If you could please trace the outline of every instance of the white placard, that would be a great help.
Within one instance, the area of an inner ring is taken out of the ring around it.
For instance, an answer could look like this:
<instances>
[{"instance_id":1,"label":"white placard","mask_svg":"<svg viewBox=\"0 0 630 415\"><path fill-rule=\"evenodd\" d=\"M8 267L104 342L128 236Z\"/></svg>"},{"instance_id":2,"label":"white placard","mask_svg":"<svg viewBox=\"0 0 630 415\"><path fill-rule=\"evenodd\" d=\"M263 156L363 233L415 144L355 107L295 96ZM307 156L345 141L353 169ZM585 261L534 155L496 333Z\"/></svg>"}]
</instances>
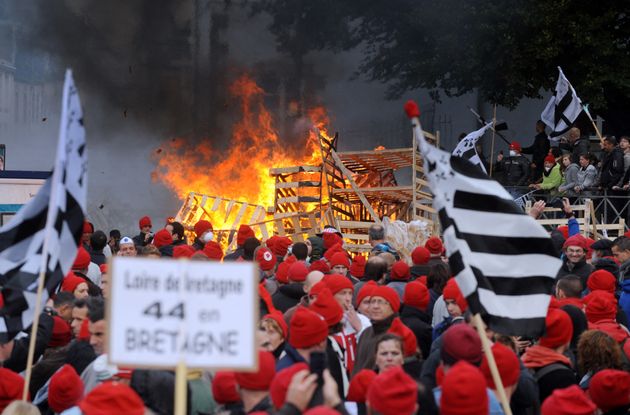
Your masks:
<instances>
[{"instance_id":1,"label":"white placard","mask_svg":"<svg viewBox=\"0 0 630 415\"><path fill-rule=\"evenodd\" d=\"M111 266L111 289L107 308L108 334L108 357L110 362L121 366L140 367L174 368L182 357L188 367L238 370L251 369L257 366L257 349L255 345L255 332L258 321L258 300L256 270L252 262L233 262L223 263L199 261L120 257L114 257Z\"/></svg>"}]
</instances>

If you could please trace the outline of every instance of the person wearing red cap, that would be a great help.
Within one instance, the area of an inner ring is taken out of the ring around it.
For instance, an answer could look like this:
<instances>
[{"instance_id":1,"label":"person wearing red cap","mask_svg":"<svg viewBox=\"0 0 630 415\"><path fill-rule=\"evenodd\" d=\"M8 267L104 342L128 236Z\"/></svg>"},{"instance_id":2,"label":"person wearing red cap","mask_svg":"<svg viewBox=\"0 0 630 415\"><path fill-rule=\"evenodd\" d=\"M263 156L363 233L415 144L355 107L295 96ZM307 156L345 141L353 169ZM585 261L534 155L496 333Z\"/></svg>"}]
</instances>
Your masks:
<instances>
[{"instance_id":1,"label":"person wearing red cap","mask_svg":"<svg viewBox=\"0 0 630 415\"><path fill-rule=\"evenodd\" d=\"M439 263L445 263L442 259L443 251L444 253L444 248L443 244L441 240L438 236L433 236L429 238L425 241L424 248L429 251L430 257L426 264L430 267Z\"/></svg>"},{"instance_id":2,"label":"person wearing red cap","mask_svg":"<svg viewBox=\"0 0 630 415\"><path fill-rule=\"evenodd\" d=\"M283 272L286 268L287 283L280 285L272 296L274 307L284 313L293 307L299 304L304 295L304 282L309 272L306 264L302 261L291 260L287 259L278 266L278 270L276 276L279 282ZM290 258L295 258L291 256Z\"/></svg>"},{"instance_id":3,"label":"person wearing red cap","mask_svg":"<svg viewBox=\"0 0 630 415\"><path fill-rule=\"evenodd\" d=\"M609 414L627 414L630 409L630 373L620 370L606 369L599 372L593 376L590 382L588 392L594 404L601 410L604 415Z\"/></svg>"},{"instance_id":4,"label":"person wearing red cap","mask_svg":"<svg viewBox=\"0 0 630 415\"><path fill-rule=\"evenodd\" d=\"M369 387L367 395L367 401L368 413L377 413L383 415L414 415L418 409L417 399L418 391L418 386L414 380L404 372L401 367L393 367L377 376Z\"/></svg>"},{"instance_id":5,"label":"person wearing red cap","mask_svg":"<svg viewBox=\"0 0 630 415\"><path fill-rule=\"evenodd\" d=\"M295 312L289 324L289 344L285 349L286 354L278 362L276 366L276 371L280 371L301 362L309 363L311 353L316 352L325 352L328 338L329 328L325 319L317 313L312 311L305 307L298 307Z\"/></svg>"},{"instance_id":6,"label":"person wearing red cap","mask_svg":"<svg viewBox=\"0 0 630 415\"><path fill-rule=\"evenodd\" d=\"M486 382L482 373L478 368L465 361L459 361L445 374L441 389L441 394L439 399L440 411L440 415L484 414L492 413L487 393Z\"/></svg>"},{"instance_id":7,"label":"person wearing red cap","mask_svg":"<svg viewBox=\"0 0 630 415\"><path fill-rule=\"evenodd\" d=\"M414 334L421 351L424 358L428 358L432 342L432 335L431 316L427 313L427 309L429 302L429 292L426 286L416 280L406 284L403 299L403 307L400 314L400 319Z\"/></svg>"},{"instance_id":8,"label":"person wearing red cap","mask_svg":"<svg viewBox=\"0 0 630 415\"><path fill-rule=\"evenodd\" d=\"M577 385L573 385L565 388L558 388L548 397L544 400L541 409L541 415L595 415L597 407L587 396L585 392Z\"/></svg>"},{"instance_id":9,"label":"person wearing red cap","mask_svg":"<svg viewBox=\"0 0 630 415\"><path fill-rule=\"evenodd\" d=\"M269 396L269 389L276 372L275 368L276 362L273 354L267 351L258 350L258 370L254 372L239 372L235 373L236 382L239 387L238 391L242 401L245 413L249 413L257 411L266 411L271 409L271 402Z\"/></svg>"},{"instance_id":10,"label":"person wearing red cap","mask_svg":"<svg viewBox=\"0 0 630 415\"><path fill-rule=\"evenodd\" d=\"M112 414L141 415L145 415L145 407L142 400L135 391L128 386L118 382L105 382L95 388L85 396L78 406L82 414L87 415L99 415L107 413Z\"/></svg>"},{"instance_id":11,"label":"person wearing red cap","mask_svg":"<svg viewBox=\"0 0 630 415\"><path fill-rule=\"evenodd\" d=\"M577 234L568 238L563 245L563 250L565 257L562 265L558 273L558 278L571 274L579 276L581 278L583 286L586 287L586 283L589 275L593 272L593 267L586 262L587 243L586 238L579 234Z\"/></svg>"},{"instance_id":12,"label":"person wearing red cap","mask_svg":"<svg viewBox=\"0 0 630 415\"><path fill-rule=\"evenodd\" d=\"M88 288L88 284L85 279L82 278L75 275L71 272L62 280L61 291L68 292L72 293L76 299L83 299L89 297Z\"/></svg>"},{"instance_id":13,"label":"person wearing red cap","mask_svg":"<svg viewBox=\"0 0 630 415\"><path fill-rule=\"evenodd\" d=\"M557 189L562 183L562 174L560 164L556 163L556 159L552 154L548 154L544 160L544 169L541 183L530 184L529 187L538 190L542 190L548 192L553 195L557 193Z\"/></svg>"},{"instance_id":14,"label":"person wearing red cap","mask_svg":"<svg viewBox=\"0 0 630 415\"><path fill-rule=\"evenodd\" d=\"M411 278L410 269L406 262L401 260L394 263L390 271L390 277L387 286L393 288L398 294L401 301L403 297L406 284Z\"/></svg>"},{"instance_id":15,"label":"person wearing red cap","mask_svg":"<svg viewBox=\"0 0 630 415\"><path fill-rule=\"evenodd\" d=\"M599 330L607 334L620 344L627 358L630 359L630 335L627 330L618 323L615 318L617 311L617 301L613 294L603 291L594 291L584 298L585 308L585 312L588 322L588 326L589 330Z\"/></svg>"},{"instance_id":16,"label":"person wearing red cap","mask_svg":"<svg viewBox=\"0 0 630 415\"><path fill-rule=\"evenodd\" d=\"M355 287L355 294L358 290L354 303L355 301L357 312L370 319L370 303L373 290L377 287L377 282L371 280L359 287Z\"/></svg>"},{"instance_id":17,"label":"person wearing red cap","mask_svg":"<svg viewBox=\"0 0 630 415\"><path fill-rule=\"evenodd\" d=\"M528 348L522 357L524 366L532 371L538 384L541 403L556 389L568 387L577 383L576 375L569 358L563 354L568 348L573 335L573 327L571 319L565 311L557 308L550 308L545 321L545 335L539 339L538 343Z\"/></svg>"},{"instance_id":18,"label":"person wearing red cap","mask_svg":"<svg viewBox=\"0 0 630 415\"><path fill-rule=\"evenodd\" d=\"M253 229L249 226L245 224L241 224L238 229L236 237L237 241L237 245L236 249L232 252L226 255L224 259L226 261L236 261L244 257L245 251L244 244L245 246L245 241L251 238L256 238Z\"/></svg>"},{"instance_id":19,"label":"person wearing red cap","mask_svg":"<svg viewBox=\"0 0 630 415\"><path fill-rule=\"evenodd\" d=\"M192 246L195 251L202 250L206 243L214 240L213 226L209 221L205 220L200 220L195 223L193 229L195 234L195 238L193 242Z\"/></svg>"},{"instance_id":20,"label":"person wearing red cap","mask_svg":"<svg viewBox=\"0 0 630 415\"><path fill-rule=\"evenodd\" d=\"M222 247L218 242L214 241L209 241L204 247L202 251L210 260L221 262L224 256Z\"/></svg>"},{"instance_id":21,"label":"person wearing red cap","mask_svg":"<svg viewBox=\"0 0 630 415\"><path fill-rule=\"evenodd\" d=\"M518 384L520 373L520 362L514 351L499 342L493 344L492 351L508 401L510 401L512 396L515 391ZM480 369L484 376L488 387L493 390L497 399L499 398L495 383L491 373L487 359L484 355Z\"/></svg>"},{"instance_id":22,"label":"person wearing red cap","mask_svg":"<svg viewBox=\"0 0 630 415\"><path fill-rule=\"evenodd\" d=\"M338 252L331 256L329 263L332 273L338 274L346 276L349 268L350 268L350 260L345 252Z\"/></svg>"},{"instance_id":23,"label":"person wearing red cap","mask_svg":"<svg viewBox=\"0 0 630 415\"><path fill-rule=\"evenodd\" d=\"M418 246L411 252L412 265L409 269L413 279L418 278L423 275L428 275L430 269L430 265L428 263L431 258L431 254L428 249L422 246Z\"/></svg>"},{"instance_id":24,"label":"person wearing red cap","mask_svg":"<svg viewBox=\"0 0 630 415\"><path fill-rule=\"evenodd\" d=\"M365 269L367 261L364 255L356 255L353 259L347 274L351 279L353 281L360 281L364 277L365 273Z\"/></svg>"},{"instance_id":25,"label":"person wearing red cap","mask_svg":"<svg viewBox=\"0 0 630 415\"><path fill-rule=\"evenodd\" d=\"M304 295L300 300L298 304L288 309L284 314L285 323L289 324L292 317L298 307L308 307L310 303L310 294L313 287L319 283L323 279L324 275L321 271L310 271L307 275L306 279L303 285Z\"/></svg>"},{"instance_id":26,"label":"person wearing red cap","mask_svg":"<svg viewBox=\"0 0 630 415\"><path fill-rule=\"evenodd\" d=\"M211 384L212 392L212 396L216 403L220 405L219 413L223 413L221 410L228 413L239 411L239 413L243 411L243 405L238 391L235 374L234 372L219 371L213 376Z\"/></svg>"},{"instance_id":27,"label":"person wearing red cap","mask_svg":"<svg viewBox=\"0 0 630 415\"><path fill-rule=\"evenodd\" d=\"M495 167L496 176L502 185L507 187L522 186L526 185L530 175L530 161L524 156L521 153L522 148L519 142L513 141L509 147L509 157L504 157L502 153L499 153Z\"/></svg>"},{"instance_id":28,"label":"person wearing red cap","mask_svg":"<svg viewBox=\"0 0 630 415\"><path fill-rule=\"evenodd\" d=\"M24 385L24 379L18 374L6 368L0 367L0 411L2 411L13 401L21 399Z\"/></svg>"},{"instance_id":29,"label":"person wearing red cap","mask_svg":"<svg viewBox=\"0 0 630 415\"><path fill-rule=\"evenodd\" d=\"M288 336L288 327L282 314L277 309L262 317L260 325L265 334L264 339L263 348L273 353L275 358L279 359L284 351L285 342Z\"/></svg>"},{"instance_id":30,"label":"person wearing red cap","mask_svg":"<svg viewBox=\"0 0 630 415\"><path fill-rule=\"evenodd\" d=\"M272 278L274 275L277 262L277 258L269 248L262 246L255 249L254 258L259 267L262 272L262 275L265 280Z\"/></svg>"},{"instance_id":31,"label":"person wearing red cap","mask_svg":"<svg viewBox=\"0 0 630 415\"><path fill-rule=\"evenodd\" d=\"M138 247L143 247L151 243L153 239L154 235L151 231L152 227L151 218L147 216L143 216L145 217L140 218L138 225L140 230L140 233L132 238L135 246Z\"/></svg>"},{"instance_id":32,"label":"person wearing red cap","mask_svg":"<svg viewBox=\"0 0 630 415\"><path fill-rule=\"evenodd\" d=\"M617 286L617 280L614 275L610 272L606 270L602 269L598 269L591 273L587 280L587 288L592 292L598 290L606 291L612 294L615 294Z\"/></svg>"},{"instance_id":33,"label":"person wearing red cap","mask_svg":"<svg viewBox=\"0 0 630 415\"><path fill-rule=\"evenodd\" d=\"M76 405L82 399L84 387L81 379L73 367L68 364L64 364L50 379L48 389L48 406L56 413L60 413Z\"/></svg>"}]
</instances>

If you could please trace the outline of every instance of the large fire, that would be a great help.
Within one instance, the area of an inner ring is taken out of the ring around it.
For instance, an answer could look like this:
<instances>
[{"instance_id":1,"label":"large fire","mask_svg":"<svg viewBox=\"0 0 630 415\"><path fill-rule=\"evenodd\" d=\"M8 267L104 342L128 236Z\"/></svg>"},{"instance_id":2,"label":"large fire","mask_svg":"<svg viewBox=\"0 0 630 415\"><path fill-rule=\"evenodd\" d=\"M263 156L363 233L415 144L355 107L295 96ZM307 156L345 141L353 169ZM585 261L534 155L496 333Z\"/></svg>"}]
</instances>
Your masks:
<instances>
[{"instance_id":1,"label":"large fire","mask_svg":"<svg viewBox=\"0 0 630 415\"><path fill-rule=\"evenodd\" d=\"M318 107L308 111L308 124L304 134L304 145L288 146L279 136L274 126L273 117L263 103L264 91L249 76L242 76L231 85L230 92L233 97L240 102L242 117L233 127L230 142L225 150L220 150L214 147L210 139L194 144L183 138L170 139L153 153L157 166L153 173L153 178L162 182L180 197L185 197L189 192L193 192L241 201L266 207L274 205L274 179L268 174L271 167L284 167L304 165L319 165L321 161L321 153L318 138L312 127L318 128L324 135L328 119L324 108Z\"/></svg>"}]
</instances>

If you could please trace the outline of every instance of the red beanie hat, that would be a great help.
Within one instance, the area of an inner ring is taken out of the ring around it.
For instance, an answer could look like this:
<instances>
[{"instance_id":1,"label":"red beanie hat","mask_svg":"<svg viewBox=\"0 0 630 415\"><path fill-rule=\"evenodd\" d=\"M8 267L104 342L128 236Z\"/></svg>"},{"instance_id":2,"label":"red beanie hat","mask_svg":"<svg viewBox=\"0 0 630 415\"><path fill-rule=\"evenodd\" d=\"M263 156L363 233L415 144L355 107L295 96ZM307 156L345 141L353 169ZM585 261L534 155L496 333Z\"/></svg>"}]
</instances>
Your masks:
<instances>
[{"instance_id":1,"label":"red beanie hat","mask_svg":"<svg viewBox=\"0 0 630 415\"><path fill-rule=\"evenodd\" d=\"M350 267L350 261L345 252L337 252L331 257L330 262L330 267L332 268L339 265L348 268Z\"/></svg>"},{"instance_id":2,"label":"red beanie hat","mask_svg":"<svg viewBox=\"0 0 630 415\"><path fill-rule=\"evenodd\" d=\"M73 367L68 364L64 364L50 379L48 391L48 399L49 407L56 413L60 413L78 404L83 396L84 388L83 382Z\"/></svg>"},{"instance_id":3,"label":"red beanie hat","mask_svg":"<svg viewBox=\"0 0 630 415\"><path fill-rule=\"evenodd\" d=\"M401 366L396 366L384 371L374 378L368 390L367 399L368 406L382 415L414 415L417 402L418 387L415 381L408 375L404 371Z\"/></svg>"},{"instance_id":4,"label":"red beanie hat","mask_svg":"<svg viewBox=\"0 0 630 415\"><path fill-rule=\"evenodd\" d=\"M593 415L597 408L588 398L584 391L577 385L573 385L563 389L555 389L551 395L546 399L542 405L541 410L541 415Z\"/></svg>"},{"instance_id":5,"label":"red beanie hat","mask_svg":"<svg viewBox=\"0 0 630 415\"><path fill-rule=\"evenodd\" d=\"M269 271L273 269L277 262L277 257L273 254L271 250L265 247L259 247L256 252L255 259L259 266L261 270L265 271Z\"/></svg>"},{"instance_id":6,"label":"red beanie hat","mask_svg":"<svg viewBox=\"0 0 630 415\"><path fill-rule=\"evenodd\" d=\"M24 378L9 369L4 368L0 368L0 411L3 411L13 400L22 400L22 393L24 386Z\"/></svg>"},{"instance_id":7,"label":"red beanie hat","mask_svg":"<svg viewBox=\"0 0 630 415\"><path fill-rule=\"evenodd\" d=\"M271 352L263 350L258 350L258 370L254 372L239 372L235 373L236 382L242 389L262 391L268 390L275 375L275 357Z\"/></svg>"},{"instance_id":8,"label":"red beanie hat","mask_svg":"<svg viewBox=\"0 0 630 415\"><path fill-rule=\"evenodd\" d=\"M518 382L520 374L520 361L514 352L506 346L497 342L492 347L492 352L498 368L500 377L504 386L507 387L514 385ZM480 369L486 380L488 387L492 389L496 389L496 386L492 377L488 363L484 355Z\"/></svg>"},{"instance_id":9,"label":"red beanie hat","mask_svg":"<svg viewBox=\"0 0 630 415\"><path fill-rule=\"evenodd\" d=\"M266 287L266 285L264 281L260 283L259 282L258 289L259 297L265 304L267 308L267 309L270 313L277 309L273 306L273 304L271 296Z\"/></svg>"},{"instance_id":10,"label":"red beanie hat","mask_svg":"<svg viewBox=\"0 0 630 415\"><path fill-rule=\"evenodd\" d=\"M443 339L440 351L441 360L447 365L452 365L459 361L465 361L476 366L481 363L483 356L481 339L476 331L466 324L457 324L449 327L443 335Z\"/></svg>"},{"instance_id":11,"label":"red beanie hat","mask_svg":"<svg viewBox=\"0 0 630 415\"><path fill-rule=\"evenodd\" d=\"M488 394L486 390L486 382L483 375L480 370L469 363L464 361L460 361L453 366L445 375L442 384L442 394L440 400L440 415L488 414L489 408L489 403Z\"/></svg>"},{"instance_id":12,"label":"red beanie hat","mask_svg":"<svg viewBox=\"0 0 630 415\"><path fill-rule=\"evenodd\" d=\"M108 272L108 264L104 263L104 264L99 265L99 268L102 274L107 274Z\"/></svg>"},{"instance_id":13,"label":"red beanie hat","mask_svg":"<svg viewBox=\"0 0 630 415\"><path fill-rule=\"evenodd\" d=\"M88 283L82 278L77 276L71 272L63 279L61 287L61 291L65 291L68 292L73 293L80 283Z\"/></svg>"},{"instance_id":14,"label":"red beanie hat","mask_svg":"<svg viewBox=\"0 0 630 415\"><path fill-rule=\"evenodd\" d=\"M323 282L323 279L318 282L312 286L309 292L309 297L313 298L315 297L325 289L328 289L328 287L324 281Z\"/></svg>"},{"instance_id":15,"label":"red beanie hat","mask_svg":"<svg viewBox=\"0 0 630 415\"><path fill-rule=\"evenodd\" d=\"M289 343L292 347L300 349L305 349L316 345L327 339L328 333L328 325L322 316L304 307L298 306L293 316L290 321L289 328Z\"/></svg>"},{"instance_id":16,"label":"red beanie hat","mask_svg":"<svg viewBox=\"0 0 630 415\"><path fill-rule=\"evenodd\" d=\"M587 280L587 286L590 291L595 291L600 290L608 292L614 295L616 288L616 279L613 274L606 270L600 269L590 274Z\"/></svg>"},{"instance_id":17,"label":"red beanie hat","mask_svg":"<svg viewBox=\"0 0 630 415\"><path fill-rule=\"evenodd\" d=\"M145 411L145 407L143 401L133 389L121 383L109 381L101 384L95 387L78 405L84 415L104 415L115 414L138 415L144 415Z\"/></svg>"},{"instance_id":18,"label":"red beanie hat","mask_svg":"<svg viewBox=\"0 0 630 415\"><path fill-rule=\"evenodd\" d=\"M439 237L434 236L429 238L428 238L426 242L425 243L425 247L431 254L436 255L441 255L444 249L443 244Z\"/></svg>"},{"instance_id":19,"label":"red beanie hat","mask_svg":"<svg viewBox=\"0 0 630 415\"><path fill-rule=\"evenodd\" d=\"M343 310L341 306L334 298L330 290L326 287L318 293L316 299L310 303L309 308L310 310L315 312L325 318L328 327L331 327L339 323L343 317Z\"/></svg>"},{"instance_id":20,"label":"red beanie hat","mask_svg":"<svg viewBox=\"0 0 630 415\"><path fill-rule=\"evenodd\" d=\"M188 245L177 245L173 247L173 258L188 258L193 257L191 256L195 254L195 249Z\"/></svg>"},{"instance_id":21,"label":"red beanie hat","mask_svg":"<svg viewBox=\"0 0 630 415\"><path fill-rule=\"evenodd\" d=\"M584 298L586 316L589 323L596 323L602 320L611 320L615 318L617 311L617 301L613 294L605 291L601 291L594 291Z\"/></svg>"},{"instance_id":22,"label":"red beanie hat","mask_svg":"<svg viewBox=\"0 0 630 415\"><path fill-rule=\"evenodd\" d=\"M582 248L585 252L587 249L586 240L582 235L578 234L572 236L567 239L566 240L563 245L563 249L567 249L570 246L574 246Z\"/></svg>"},{"instance_id":23,"label":"red beanie hat","mask_svg":"<svg viewBox=\"0 0 630 415\"><path fill-rule=\"evenodd\" d=\"M280 282L286 284L289 282L288 277L289 269L292 264L296 263L297 259L292 254L284 261L278 265L275 275L276 279Z\"/></svg>"},{"instance_id":24,"label":"red beanie hat","mask_svg":"<svg viewBox=\"0 0 630 415\"><path fill-rule=\"evenodd\" d=\"M281 328L282 332L283 338L286 339L288 335L288 327L284 318L283 314L278 310L274 310L264 316L263 316L262 320L272 320Z\"/></svg>"},{"instance_id":25,"label":"red beanie hat","mask_svg":"<svg viewBox=\"0 0 630 415\"><path fill-rule=\"evenodd\" d=\"M330 272L330 268L326 261L322 259L315 261L310 265L309 270L310 271L319 271L325 274L331 273Z\"/></svg>"},{"instance_id":26,"label":"red beanie hat","mask_svg":"<svg viewBox=\"0 0 630 415\"><path fill-rule=\"evenodd\" d=\"M326 232L322 234L324 249L328 249L337 244L343 245L343 240L338 234L330 232Z\"/></svg>"},{"instance_id":27,"label":"red beanie hat","mask_svg":"<svg viewBox=\"0 0 630 415\"><path fill-rule=\"evenodd\" d=\"M393 321L390 327L387 332L394 334L401 338L403 345L403 351L404 357L408 357L413 356L417 353L417 347L418 349L417 340L415 335L397 316Z\"/></svg>"},{"instance_id":28,"label":"red beanie hat","mask_svg":"<svg viewBox=\"0 0 630 415\"><path fill-rule=\"evenodd\" d=\"M324 258L330 263L332 261L332 257L336 254L341 252L345 254L345 252L341 244L335 244L330 248L326 250L324 254Z\"/></svg>"},{"instance_id":29,"label":"red beanie hat","mask_svg":"<svg viewBox=\"0 0 630 415\"><path fill-rule=\"evenodd\" d=\"M589 383L589 393L592 400L602 411L607 412L630 405L630 373L620 370L606 369L598 372L592 377Z\"/></svg>"},{"instance_id":30,"label":"red beanie hat","mask_svg":"<svg viewBox=\"0 0 630 415\"><path fill-rule=\"evenodd\" d=\"M544 163L551 163L555 164L556 163L556 159L555 158L552 154L548 154L544 159Z\"/></svg>"},{"instance_id":31,"label":"red beanie hat","mask_svg":"<svg viewBox=\"0 0 630 415\"><path fill-rule=\"evenodd\" d=\"M71 326L64 320L59 316L53 316L53 320L54 322L52 334L49 342L47 346L50 347L55 347L64 346L68 344L72 339L72 333Z\"/></svg>"},{"instance_id":32,"label":"red beanie hat","mask_svg":"<svg viewBox=\"0 0 630 415\"><path fill-rule=\"evenodd\" d=\"M324 281L326 285L330 290L333 295L344 289L349 289L354 291L354 286L350 280L346 277L339 274L333 274L329 275L325 275L322 281Z\"/></svg>"},{"instance_id":33,"label":"red beanie hat","mask_svg":"<svg viewBox=\"0 0 630 415\"><path fill-rule=\"evenodd\" d=\"M93 233L94 229L93 225L88 221L84 221L83 226L82 233Z\"/></svg>"},{"instance_id":34,"label":"red beanie hat","mask_svg":"<svg viewBox=\"0 0 630 415\"><path fill-rule=\"evenodd\" d=\"M414 249L411 254L412 261L414 265L420 265L427 264L430 258L431 253L427 248L420 246Z\"/></svg>"},{"instance_id":35,"label":"red beanie hat","mask_svg":"<svg viewBox=\"0 0 630 415\"><path fill-rule=\"evenodd\" d=\"M571 319L567 313L561 309L556 308L549 309L545 320L546 330L546 334L540 338L539 343L542 346L550 348L556 348L569 343L573 335L573 325Z\"/></svg>"},{"instance_id":36,"label":"red beanie hat","mask_svg":"<svg viewBox=\"0 0 630 415\"><path fill-rule=\"evenodd\" d=\"M241 224L237 232L237 246L242 246L247 238L255 238L255 234L253 230L250 226L243 224Z\"/></svg>"},{"instance_id":37,"label":"red beanie hat","mask_svg":"<svg viewBox=\"0 0 630 415\"><path fill-rule=\"evenodd\" d=\"M455 278L450 278L447 282L443 290L443 296L444 300L454 300L460 308L463 313L468 309L468 304L465 298L461 292Z\"/></svg>"},{"instance_id":38,"label":"red beanie hat","mask_svg":"<svg viewBox=\"0 0 630 415\"><path fill-rule=\"evenodd\" d=\"M224 255L221 245L215 241L211 241L206 243L203 249L203 253L210 259L221 261Z\"/></svg>"},{"instance_id":39,"label":"red beanie hat","mask_svg":"<svg viewBox=\"0 0 630 415\"><path fill-rule=\"evenodd\" d=\"M514 141L510 143L509 148L511 150L515 150L519 152L521 152L521 148L522 150L520 143L516 141Z\"/></svg>"},{"instance_id":40,"label":"red beanie hat","mask_svg":"<svg viewBox=\"0 0 630 415\"><path fill-rule=\"evenodd\" d=\"M152 226L151 219L149 216L143 216L139 221L139 228L141 229L146 226Z\"/></svg>"},{"instance_id":41,"label":"red beanie hat","mask_svg":"<svg viewBox=\"0 0 630 415\"><path fill-rule=\"evenodd\" d=\"M292 282L304 282L309 272L308 268L304 261L298 261L289 266L288 271L288 280Z\"/></svg>"},{"instance_id":42,"label":"red beanie hat","mask_svg":"<svg viewBox=\"0 0 630 415\"><path fill-rule=\"evenodd\" d=\"M364 277L365 273L366 259L363 255L357 255L352 261L349 269L350 275L360 279L360 278Z\"/></svg>"},{"instance_id":43,"label":"red beanie hat","mask_svg":"<svg viewBox=\"0 0 630 415\"><path fill-rule=\"evenodd\" d=\"M155 233L153 241L153 245L154 245L158 248L162 247L163 246L170 245L174 242L173 241L171 234L166 229L162 229Z\"/></svg>"},{"instance_id":44,"label":"red beanie hat","mask_svg":"<svg viewBox=\"0 0 630 415\"><path fill-rule=\"evenodd\" d=\"M360 403L364 403L366 401L368 388L377 376L376 372L372 370L368 369L363 369L355 374L350 381L349 386L347 397L347 401Z\"/></svg>"},{"instance_id":45,"label":"red beanie hat","mask_svg":"<svg viewBox=\"0 0 630 415\"><path fill-rule=\"evenodd\" d=\"M285 404L287 391L294 375L299 372L304 370L309 371L309 367L306 363L301 362L294 364L289 367L278 372L275 376L270 386L269 393L273 406L277 409L281 408Z\"/></svg>"},{"instance_id":46,"label":"red beanie hat","mask_svg":"<svg viewBox=\"0 0 630 415\"><path fill-rule=\"evenodd\" d=\"M217 403L223 405L242 401L237 389L236 377L234 372L225 372L219 371L213 377L211 385L213 398Z\"/></svg>"},{"instance_id":47,"label":"red beanie hat","mask_svg":"<svg viewBox=\"0 0 630 415\"><path fill-rule=\"evenodd\" d=\"M363 285L357 294L356 301L356 306L360 305L363 300L367 297L372 297L374 290L377 286L376 282L372 280L369 281Z\"/></svg>"},{"instance_id":48,"label":"red beanie hat","mask_svg":"<svg viewBox=\"0 0 630 415\"><path fill-rule=\"evenodd\" d=\"M380 297L384 299L389 303L391 307L394 312L398 312L400 308L400 299L396 291L390 287L384 286L378 286L373 289L372 297Z\"/></svg>"},{"instance_id":49,"label":"red beanie hat","mask_svg":"<svg viewBox=\"0 0 630 415\"><path fill-rule=\"evenodd\" d=\"M420 283L426 287L427 287L427 277L426 275L422 275L417 278L416 279L415 281Z\"/></svg>"},{"instance_id":50,"label":"red beanie hat","mask_svg":"<svg viewBox=\"0 0 630 415\"><path fill-rule=\"evenodd\" d=\"M407 281L411 278L409 266L403 261L398 261L393 264L391 269L390 276L392 280L401 281Z\"/></svg>"},{"instance_id":51,"label":"red beanie hat","mask_svg":"<svg viewBox=\"0 0 630 415\"><path fill-rule=\"evenodd\" d=\"M82 270L88 268L91 261L91 257L89 253L83 246L79 246L76 257L74 263L72 267L73 270Z\"/></svg>"},{"instance_id":52,"label":"red beanie hat","mask_svg":"<svg viewBox=\"0 0 630 415\"><path fill-rule=\"evenodd\" d=\"M416 280L406 284L403 297L403 302L405 305L414 307L426 312L429 303L430 297L427 287L420 282Z\"/></svg>"},{"instance_id":53,"label":"red beanie hat","mask_svg":"<svg viewBox=\"0 0 630 415\"><path fill-rule=\"evenodd\" d=\"M557 227L557 230L563 234L565 240L569 238L568 231L569 233L568 226L566 225L562 225Z\"/></svg>"},{"instance_id":54,"label":"red beanie hat","mask_svg":"<svg viewBox=\"0 0 630 415\"><path fill-rule=\"evenodd\" d=\"M78 340L88 341L89 342L91 335L89 331L89 318L88 320L87 318L82 321L81 326L79 331Z\"/></svg>"},{"instance_id":55,"label":"red beanie hat","mask_svg":"<svg viewBox=\"0 0 630 415\"><path fill-rule=\"evenodd\" d=\"M274 254L281 257L285 256L289 248L293 243L291 239L287 237L281 237L277 236L275 240L272 247L270 247Z\"/></svg>"},{"instance_id":56,"label":"red beanie hat","mask_svg":"<svg viewBox=\"0 0 630 415\"><path fill-rule=\"evenodd\" d=\"M204 233L207 231L213 231L213 227L211 223L209 221L205 220L199 220L194 226L194 231L198 238L199 237Z\"/></svg>"}]
</instances>

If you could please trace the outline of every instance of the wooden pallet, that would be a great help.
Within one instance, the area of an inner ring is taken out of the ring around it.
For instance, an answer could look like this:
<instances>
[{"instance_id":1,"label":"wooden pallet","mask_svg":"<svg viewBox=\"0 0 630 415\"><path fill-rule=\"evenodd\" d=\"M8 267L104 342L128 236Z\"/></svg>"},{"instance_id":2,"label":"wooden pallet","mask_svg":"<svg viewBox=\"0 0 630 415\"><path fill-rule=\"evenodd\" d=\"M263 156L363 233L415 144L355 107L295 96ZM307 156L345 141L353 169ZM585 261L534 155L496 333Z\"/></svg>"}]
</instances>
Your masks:
<instances>
[{"instance_id":1,"label":"wooden pallet","mask_svg":"<svg viewBox=\"0 0 630 415\"><path fill-rule=\"evenodd\" d=\"M315 210L321 210L322 194L322 170L321 166L291 166L293 167L273 168L269 170L270 175L275 178L274 214L282 216L287 213L307 212Z\"/></svg>"}]
</instances>

